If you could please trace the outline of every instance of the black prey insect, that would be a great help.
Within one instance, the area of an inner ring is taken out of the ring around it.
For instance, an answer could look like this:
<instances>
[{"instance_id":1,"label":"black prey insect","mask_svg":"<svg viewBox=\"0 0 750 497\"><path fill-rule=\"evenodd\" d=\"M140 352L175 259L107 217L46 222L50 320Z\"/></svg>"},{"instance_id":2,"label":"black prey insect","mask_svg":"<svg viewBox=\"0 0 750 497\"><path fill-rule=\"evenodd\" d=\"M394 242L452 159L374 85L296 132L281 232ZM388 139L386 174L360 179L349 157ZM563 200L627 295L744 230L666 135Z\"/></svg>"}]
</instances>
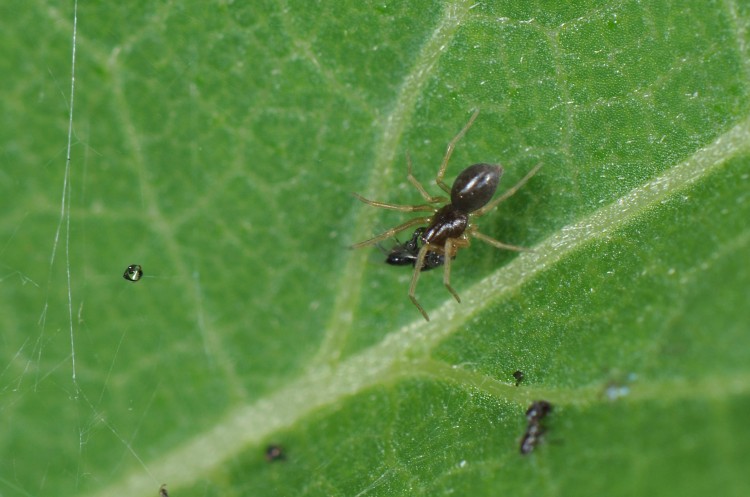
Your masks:
<instances>
[{"instance_id":1,"label":"black prey insect","mask_svg":"<svg viewBox=\"0 0 750 497\"><path fill-rule=\"evenodd\" d=\"M475 237L497 248L520 251L526 249L501 242L481 233L472 222L473 218L483 216L522 187L540 169L541 163L534 167L519 182L496 199L492 200L503 172L502 166L483 163L471 165L459 174L450 189L443 179L448 163L457 143L465 134L479 115L477 109L462 129L449 143L435 179L436 184L451 197L430 195L412 173L412 162L407 154L408 173L407 179L416 188L427 203L418 205L401 205L369 200L355 193L355 197L364 203L381 208L405 212L433 212L430 216L413 218L370 239L354 244L353 249L375 244L411 227L422 225L427 227L417 229L410 241L394 247L386 262L395 265L413 264L414 268L408 296L428 322L430 318L416 298L415 293L418 280L422 271L444 265L443 282L447 289L460 304L460 298L450 283L451 262L456 256L459 249L469 247L471 236ZM440 208L434 204L443 204Z\"/></svg>"},{"instance_id":2,"label":"black prey insect","mask_svg":"<svg viewBox=\"0 0 750 497\"><path fill-rule=\"evenodd\" d=\"M400 266L407 265L415 266L420 248L419 241L426 228L421 226L415 230L410 240L402 244L395 245L387 254L386 263L390 265ZM444 254L433 251L428 251L425 257L421 271L425 271L436 268L444 264Z\"/></svg>"}]
</instances>

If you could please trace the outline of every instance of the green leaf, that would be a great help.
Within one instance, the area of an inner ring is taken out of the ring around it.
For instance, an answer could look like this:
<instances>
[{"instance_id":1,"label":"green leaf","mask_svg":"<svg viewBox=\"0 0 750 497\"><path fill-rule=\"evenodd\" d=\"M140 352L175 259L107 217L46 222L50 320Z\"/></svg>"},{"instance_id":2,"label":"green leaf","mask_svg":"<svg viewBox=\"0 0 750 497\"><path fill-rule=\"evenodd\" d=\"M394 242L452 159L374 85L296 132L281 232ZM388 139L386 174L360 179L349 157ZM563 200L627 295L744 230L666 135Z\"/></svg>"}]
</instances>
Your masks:
<instances>
[{"instance_id":1,"label":"green leaf","mask_svg":"<svg viewBox=\"0 0 750 497\"><path fill-rule=\"evenodd\" d=\"M0 170L0 409L5 428L0 435L0 495L156 496L163 482L172 496L574 495L749 496L750 322L750 97L750 9L742 2L336 2L79 2L74 81L71 77L74 5L7 2L0 9L3 166ZM440 270L422 273L416 295L432 319L426 323L407 297L411 270L386 265L378 248L348 248L413 216L363 205L350 192L386 202L412 204L423 201L406 177L406 153L412 157L414 173L432 194L440 193L432 181L448 144L476 108L481 114L454 152L445 178L449 183L468 163L499 162L506 168L500 191L510 187L539 162L544 166L518 193L475 223L486 235L534 250L520 253L498 250L477 240L456 256L450 277L461 304L444 289ZM553 403L543 438L530 455L518 454L528 405L539 398ZM145 275L135 284L121 277L128 264L142 264ZM282 445L284 460L266 461L268 444ZM73 129L70 168L66 160L71 100Z\"/></svg>"}]
</instances>

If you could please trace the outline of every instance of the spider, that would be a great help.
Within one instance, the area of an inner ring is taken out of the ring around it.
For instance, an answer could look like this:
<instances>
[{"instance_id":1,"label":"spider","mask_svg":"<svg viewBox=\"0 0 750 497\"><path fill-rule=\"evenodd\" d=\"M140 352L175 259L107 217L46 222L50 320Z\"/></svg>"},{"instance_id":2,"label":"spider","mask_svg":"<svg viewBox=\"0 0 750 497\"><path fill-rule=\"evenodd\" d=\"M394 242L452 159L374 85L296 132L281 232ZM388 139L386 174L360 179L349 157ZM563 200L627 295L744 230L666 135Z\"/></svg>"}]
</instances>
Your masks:
<instances>
[{"instance_id":1,"label":"spider","mask_svg":"<svg viewBox=\"0 0 750 497\"><path fill-rule=\"evenodd\" d=\"M521 251L525 248L501 242L481 233L472 222L472 218L483 216L522 187L540 168L541 164L536 165L518 183L494 200L490 201L494 195L503 172L502 166L483 163L471 165L459 174L450 189L443 179L448 163L456 145L469 129L479 114L477 109L463 128L449 143L435 179L436 183L450 198L430 195L412 173L412 162L407 152L408 181L416 188L427 203L418 205L401 205L369 200L355 193L355 197L364 203L376 207L404 212L432 212L433 215L413 218L370 239L351 245L354 249L375 244L411 227L421 225L427 226L416 230L412 239L404 244L395 246L386 262L395 265L414 264L414 270L409 289L409 298L428 322L430 318L416 298L415 293L421 271L444 265L443 283L459 304L460 297L450 284L451 261L456 255L459 249L469 247L472 236L501 249ZM443 204L440 208L434 204ZM417 249L420 241L422 246Z\"/></svg>"}]
</instances>

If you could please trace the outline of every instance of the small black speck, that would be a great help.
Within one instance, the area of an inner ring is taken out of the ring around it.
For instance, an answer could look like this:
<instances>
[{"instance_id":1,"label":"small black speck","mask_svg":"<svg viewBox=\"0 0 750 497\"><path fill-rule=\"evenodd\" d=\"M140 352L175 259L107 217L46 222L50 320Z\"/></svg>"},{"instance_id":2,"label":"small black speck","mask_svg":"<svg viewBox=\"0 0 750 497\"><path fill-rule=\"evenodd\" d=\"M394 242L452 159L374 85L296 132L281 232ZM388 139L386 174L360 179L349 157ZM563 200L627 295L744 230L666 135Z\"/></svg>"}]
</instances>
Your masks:
<instances>
[{"instance_id":1,"label":"small black speck","mask_svg":"<svg viewBox=\"0 0 750 497\"><path fill-rule=\"evenodd\" d=\"M270 462L278 461L282 461L286 459L286 455L283 448L279 445L274 444L267 446L265 453L266 460Z\"/></svg>"},{"instance_id":2,"label":"small black speck","mask_svg":"<svg viewBox=\"0 0 750 497\"><path fill-rule=\"evenodd\" d=\"M516 381L515 386L519 386L520 382L524 379L524 374L522 371L518 370L517 370L512 374Z\"/></svg>"}]
</instances>

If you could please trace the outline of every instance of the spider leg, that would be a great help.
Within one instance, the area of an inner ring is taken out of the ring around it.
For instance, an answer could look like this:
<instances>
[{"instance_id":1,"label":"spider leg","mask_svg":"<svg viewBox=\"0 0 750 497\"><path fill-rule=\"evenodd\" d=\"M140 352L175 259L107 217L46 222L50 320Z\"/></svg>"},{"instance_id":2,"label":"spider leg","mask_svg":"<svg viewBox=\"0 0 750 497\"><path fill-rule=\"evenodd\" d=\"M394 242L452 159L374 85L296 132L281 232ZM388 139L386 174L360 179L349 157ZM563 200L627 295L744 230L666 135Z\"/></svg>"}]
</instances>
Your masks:
<instances>
[{"instance_id":1,"label":"spider leg","mask_svg":"<svg viewBox=\"0 0 750 497\"><path fill-rule=\"evenodd\" d=\"M435 211L434 207L427 204L415 205L401 205L381 202L367 199L356 193L352 193L357 199L366 204L381 208L405 212L426 211Z\"/></svg>"},{"instance_id":2,"label":"spider leg","mask_svg":"<svg viewBox=\"0 0 750 497\"><path fill-rule=\"evenodd\" d=\"M413 175L412 168L412 162L408 150L406 156L407 156L408 172L407 178L410 183L417 189L425 200L430 203L446 203L450 201L446 197L438 196L431 196L426 190L418 179Z\"/></svg>"},{"instance_id":3,"label":"spider leg","mask_svg":"<svg viewBox=\"0 0 750 497\"><path fill-rule=\"evenodd\" d=\"M540 163L533 168L519 181L515 185L500 196L472 214L474 216L479 216L483 215L514 194L530 179L535 175L537 171L541 168L542 164Z\"/></svg>"},{"instance_id":4,"label":"spider leg","mask_svg":"<svg viewBox=\"0 0 750 497\"><path fill-rule=\"evenodd\" d=\"M504 243L494 239L474 229L470 234L485 242L497 248L502 249L516 251L534 251L528 248L509 244Z\"/></svg>"},{"instance_id":5,"label":"spider leg","mask_svg":"<svg viewBox=\"0 0 750 497\"><path fill-rule=\"evenodd\" d=\"M420 249L415 263L415 267L409 289L409 297L412 302L424 317L426 321L429 321L429 316L417 300L415 294L417 284L421 271L421 269L424 264L424 259L431 244L425 244Z\"/></svg>"},{"instance_id":6,"label":"spider leg","mask_svg":"<svg viewBox=\"0 0 750 497\"><path fill-rule=\"evenodd\" d=\"M471 244L468 239L452 238L448 238L445 243L444 247L445 257L443 279L444 285L453 296L458 303L462 303L460 297L450 284L451 263L453 256L458 249L467 247Z\"/></svg>"},{"instance_id":7,"label":"spider leg","mask_svg":"<svg viewBox=\"0 0 750 497\"><path fill-rule=\"evenodd\" d=\"M437 185L446 192L450 194L451 190L443 181L443 177L448 163L457 143L464 136L479 114L479 108L472 115L467 123L463 128L448 144L446 152L435 180Z\"/></svg>"},{"instance_id":8,"label":"spider leg","mask_svg":"<svg viewBox=\"0 0 750 497\"><path fill-rule=\"evenodd\" d=\"M391 237L400 232L413 226L420 224L427 224L430 219L429 217L417 217L419 218L414 218L384 232L370 239L351 245L350 248L355 249L370 245L376 244L376 243Z\"/></svg>"}]
</instances>

